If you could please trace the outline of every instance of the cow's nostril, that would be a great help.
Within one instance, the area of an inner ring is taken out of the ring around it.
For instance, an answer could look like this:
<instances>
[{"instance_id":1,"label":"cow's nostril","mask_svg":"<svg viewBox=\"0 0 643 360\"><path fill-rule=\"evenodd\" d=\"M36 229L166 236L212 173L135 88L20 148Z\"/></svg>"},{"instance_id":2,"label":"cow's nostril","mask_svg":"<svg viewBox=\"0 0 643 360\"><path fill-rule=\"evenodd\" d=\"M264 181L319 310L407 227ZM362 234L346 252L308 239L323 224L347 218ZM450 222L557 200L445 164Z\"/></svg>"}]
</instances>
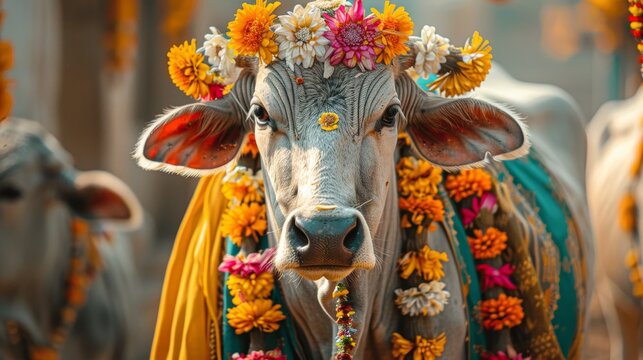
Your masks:
<instances>
[{"instance_id":1,"label":"cow's nostril","mask_svg":"<svg viewBox=\"0 0 643 360\"><path fill-rule=\"evenodd\" d=\"M299 221L295 221L293 226L291 230L292 234L291 239L291 244L297 249L302 248L308 246L310 241L305 231Z\"/></svg>"},{"instance_id":2,"label":"cow's nostril","mask_svg":"<svg viewBox=\"0 0 643 360\"><path fill-rule=\"evenodd\" d=\"M360 227L358 222L356 222L350 231L346 235L343 242L343 246L351 253L356 253L359 249L362 243L362 239Z\"/></svg>"}]
</instances>

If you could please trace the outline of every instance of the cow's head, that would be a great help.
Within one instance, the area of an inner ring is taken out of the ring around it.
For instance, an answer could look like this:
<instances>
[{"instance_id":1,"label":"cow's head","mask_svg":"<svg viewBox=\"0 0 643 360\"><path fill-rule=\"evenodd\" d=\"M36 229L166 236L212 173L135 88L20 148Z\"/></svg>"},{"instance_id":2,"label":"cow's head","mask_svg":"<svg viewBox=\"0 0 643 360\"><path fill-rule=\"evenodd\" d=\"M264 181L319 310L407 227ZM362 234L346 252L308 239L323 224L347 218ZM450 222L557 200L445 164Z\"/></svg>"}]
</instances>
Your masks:
<instances>
[{"instance_id":1,"label":"cow's head","mask_svg":"<svg viewBox=\"0 0 643 360\"><path fill-rule=\"evenodd\" d=\"M0 123L0 202L0 292L9 291L14 287L26 284L38 277L48 278L55 266L60 266L59 259L64 259L64 265L69 257L71 230L70 216L76 216L102 223L106 222L129 227L138 224L141 218L141 207L136 198L126 185L112 175L104 172L79 172L71 167L71 159L52 135L36 122L12 118ZM61 273L66 270L60 268Z\"/></svg>"},{"instance_id":2,"label":"cow's head","mask_svg":"<svg viewBox=\"0 0 643 360\"><path fill-rule=\"evenodd\" d=\"M497 159L513 158L527 151L528 141L521 123L508 111L475 99L446 99L423 92L399 65L378 65L374 71L363 72L338 66L330 78L323 78L323 64L316 64L308 70L297 66L293 72L284 62L275 62L270 65L245 69L230 94L219 100L188 105L171 110L153 123L142 136L136 154L143 168L195 175L205 175L217 172L235 159L247 133L254 132L262 158L271 221L277 240L276 267L281 270L290 269L309 279L327 278L332 281L342 279L356 269L372 269L376 263L374 240L387 198L387 188L394 185L394 156L398 132L407 130L419 154L432 163L447 169L479 165L489 155ZM336 130L323 130L319 119L326 113L336 114L339 119Z\"/></svg>"}]
</instances>

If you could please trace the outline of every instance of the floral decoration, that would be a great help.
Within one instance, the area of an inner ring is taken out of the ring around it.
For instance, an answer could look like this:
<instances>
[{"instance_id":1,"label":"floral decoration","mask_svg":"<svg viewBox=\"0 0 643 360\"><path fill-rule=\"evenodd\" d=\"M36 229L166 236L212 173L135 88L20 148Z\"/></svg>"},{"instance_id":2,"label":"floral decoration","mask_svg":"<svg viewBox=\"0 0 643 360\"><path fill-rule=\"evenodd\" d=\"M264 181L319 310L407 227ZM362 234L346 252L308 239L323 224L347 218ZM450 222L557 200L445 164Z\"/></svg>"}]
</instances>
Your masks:
<instances>
[{"instance_id":1,"label":"floral decoration","mask_svg":"<svg viewBox=\"0 0 643 360\"><path fill-rule=\"evenodd\" d=\"M243 302L258 299L263 299L269 297L274 287L274 279L272 273L266 272L256 274L250 274L249 276L245 277L233 274L228 277L226 284L230 292L233 297L232 301L234 305L238 305Z\"/></svg>"},{"instance_id":2,"label":"floral decoration","mask_svg":"<svg viewBox=\"0 0 643 360\"><path fill-rule=\"evenodd\" d=\"M469 227L478 216L483 209L488 211L492 214L494 214L497 208L497 200L494 194L490 192L485 192L480 198L476 197L473 198L471 208L462 208L461 213L461 218L464 226Z\"/></svg>"},{"instance_id":3,"label":"floral decoration","mask_svg":"<svg viewBox=\"0 0 643 360\"><path fill-rule=\"evenodd\" d=\"M239 203L261 202L263 199L263 178L260 171L255 175L252 170L244 167L237 167L230 173L225 176L222 188L222 193L227 200Z\"/></svg>"},{"instance_id":4,"label":"floral decoration","mask_svg":"<svg viewBox=\"0 0 643 360\"><path fill-rule=\"evenodd\" d=\"M630 31L637 43L637 50L639 53L639 61L641 73L643 77L643 0L628 0L628 9L629 15L628 19L630 23Z\"/></svg>"},{"instance_id":5,"label":"floral decoration","mask_svg":"<svg viewBox=\"0 0 643 360\"><path fill-rule=\"evenodd\" d=\"M253 159L256 158L259 153L254 133L250 133L247 137L246 141L243 146L241 151L241 155L244 156L251 156Z\"/></svg>"},{"instance_id":6,"label":"floral decoration","mask_svg":"<svg viewBox=\"0 0 643 360\"><path fill-rule=\"evenodd\" d=\"M337 129L339 125L339 116L335 113L329 112L325 112L320 115L318 122L322 129L322 130L327 131L333 131Z\"/></svg>"},{"instance_id":7,"label":"floral decoration","mask_svg":"<svg viewBox=\"0 0 643 360\"><path fill-rule=\"evenodd\" d=\"M230 41L215 27L210 27L211 34L205 34L205 41L203 45L204 53L207 57L208 61L211 66L211 72L217 72L221 78L224 85L231 84L235 82L239 74L239 70L235 61L233 52L228 45Z\"/></svg>"},{"instance_id":8,"label":"floral decoration","mask_svg":"<svg viewBox=\"0 0 643 360\"><path fill-rule=\"evenodd\" d=\"M276 251L274 248L269 248L260 253L254 253L250 254L246 257L244 254L238 254L237 256L225 255L221 264L218 269L220 271L243 277L248 277L253 274L259 274L272 271L272 260Z\"/></svg>"},{"instance_id":9,"label":"floral decoration","mask_svg":"<svg viewBox=\"0 0 643 360\"><path fill-rule=\"evenodd\" d=\"M352 5L346 0L315 0L317 1L312 1L310 4L315 7L323 11L324 12L333 12L339 8L341 6L348 6Z\"/></svg>"},{"instance_id":10,"label":"floral decoration","mask_svg":"<svg viewBox=\"0 0 643 360\"><path fill-rule=\"evenodd\" d=\"M404 228L409 228L413 226L417 226L417 232L421 233L427 225L428 225L433 221L444 221L444 205L442 201L433 197L416 198L411 196L412 197L400 197L399 202L400 209L407 212L411 215L409 220L408 214L404 214L401 221Z\"/></svg>"},{"instance_id":11,"label":"floral decoration","mask_svg":"<svg viewBox=\"0 0 643 360\"><path fill-rule=\"evenodd\" d=\"M403 279L407 279L414 273L416 273L426 281L439 280L443 278L445 274L443 268L442 262L448 262L448 257L446 253L433 250L427 245L424 245L420 251L411 251L406 253L398 262L400 269L400 277Z\"/></svg>"},{"instance_id":12,"label":"floral decoration","mask_svg":"<svg viewBox=\"0 0 643 360\"><path fill-rule=\"evenodd\" d=\"M507 247L507 242L508 238L506 233L494 227L490 227L484 231L477 229L473 230L474 237L467 236L467 237L474 259L490 259L500 255L503 250Z\"/></svg>"},{"instance_id":13,"label":"floral decoration","mask_svg":"<svg viewBox=\"0 0 643 360\"><path fill-rule=\"evenodd\" d=\"M448 303L448 299L451 293L443 289L447 286L443 283L438 281L432 281L429 283L421 283L418 287L414 287L406 290L398 289L394 291L396 296L395 303L403 315L416 316L428 316L432 317L440 314Z\"/></svg>"},{"instance_id":14,"label":"floral decoration","mask_svg":"<svg viewBox=\"0 0 643 360\"><path fill-rule=\"evenodd\" d=\"M9 80L4 77L6 73L13 66L14 58L13 45L8 41L0 39L0 121L1 121L8 117L11 113L13 102L13 98L9 90L11 83ZM0 28L3 26L5 13L0 8Z\"/></svg>"},{"instance_id":15,"label":"floral decoration","mask_svg":"<svg viewBox=\"0 0 643 360\"><path fill-rule=\"evenodd\" d=\"M301 65L305 68L309 68L313 66L315 60L323 61L326 51L326 46L331 42L323 35L328 29L319 9L309 3L306 7L300 5L296 5L293 11L285 15L279 16L280 25L278 25L275 31L279 45L279 58L285 60L290 69L294 71L294 65Z\"/></svg>"},{"instance_id":16,"label":"floral decoration","mask_svg":"<svg viewBox=\"0 0 643 360\"><path fill-rule=\"evenodd\" d=\"M209 94L209 84L212 83L212 75L210 74L208 65L204 63L204 55L196 52L196 41L194 38L189 44L186 40L182 45L172 47L168 53L168 69L172 82L182 91L187 95L197 99L201 99Z\"/></svg>"},{"instance_id":17,"label":"floral decoration","mask_svg":"<svg viewBox=\"0 0 643 360\"><path fill-rule=\"evenodd\" d=\"M417 53L415 61L414 69L417 75L426 79L432 74L436 74L441 70L442 64L446 63L447 57L450 53L450 40L441 36L436 33L435 27L425 25L422 30L420 38L414 37L413 40L413 45L415 46Z\"/></svg>"},{"instance_id":18,"label":"floral decoration","mask_svg":"<svg viewBox=\"0 0 643 360\"><path fill-rule=\"evenodd\" d=\"M410 48L405 44L409 38L413 33L414 24L410 16L403 6L397 7L388 0L385 0L384 8L381 13L376 9L372 7L371 11L380 22L379 29L382 33L381 40L383 47L376 47L375 50L377 57L376 61L379 63L383 62L388 65L398 56L406 54Z\"/></svg>"},{"instance_id":19,"label":"floral decoration","mask_svg":"<svg viewBox=\"0 0 643 360\"><path fill-rule=\"evenodd\" d=\"M408 156L400 159L396 166L396 170L398 178L398 188L400 196L412 196L418 198L435 195L438 193L438 187L442 181L442 170L434 166L427 161Z\"/></svg>"},{"instance_id":20,"label":"floral decoration","mask_svg":"<svg viewBox=\"0 0 643 360\"><path fill-rule=\"evenodd\" d=\"M487 352L481 354L481 359L484 360L531 360L531 357L525 356L521 353L517 353L513 348L509 347L506 352L500 351L495 353Z\"/></svg>"},{"instance_id":21,"label":"floral decoration","mask_svg":"<svg viewBox=\"0 0 643 360\"><path fill-rule=\"evenodd\" d=\"M487 172L481 169L469 169L463 170L459 173L460 174L447 176L445 186L450 197L453 197L456 202L473 195L480 197L482 196L484 192L490 191L492 187L491 180L491 175Z\"/></svg>"},{"instance_id":22,"label":"floral decoration","mask_svg":"<svg viewBox=\"0 0 643 360\"><path fill-rule=\"evenodd\" d=\"M353 349L356 347L356 343L353 337L357 330L353 327L353 317L355 312L348 298L349 291L345 285L340 282L336 286L331 297L337 298L336 311L336 322L338 325L338 332L335 339L336 343L337 353L334 360L349 360L353 359L352 354Z\"/></svg>"},{"instance_id":23,"label":"floral decoration","mask_svg":"<svg viewBox=\"0 0 643 360\"><path fill-rule=\"evenodd\" d=\"M485 291L495 287L501 287L508 290L517 290L516 286L512 282L510 277L515 269L511 264L504 264L499 269L487 264L480 264L475 267L481 278L482 285L481 286L482 290Z\"/></svg>"},{"instance_id":24,"label":"floral decoration","mask_svg":"<svg viewBox=\"0 0 643 360\"><path fill-rule=\"evenodd\" d=\"M637 213L636 200L633 194L628 193L622 197L619 208L619 222L620 228L624 231L631 232L635 229L636 225L637 217Z\"/></svg>"},{"instance_id":25,"label":"floral decoration","mask_svg":"<svg viewBox=\"0 0 643 360\"><path fill-rule=\"evenodd\" d=\"M406 339L399 333L395 332L392 337L393 348L392 353L395 360L404 360L409 353L413 350L413 360L435 360L443 354L447 339L446 333L439 334L436 338L428 339L417 335L414 343Z\"/></svg>"},{"instance_id":26,"label":"floral decoration","mask_svg":"<svg viewBox=\"0 0 643 360\"><path fill-rule=\"evenodd\" d=\"M520 324L524 316L524 313L521 305L522 300L516 297L508 296L503 293L498 296L497 298L484 300L479 303L477 307L484 328L498 331L504 328L511 328Z\"/></svg>"},{"instance_id":27,"label":"floral decoration","mask_svg":"<svg viewBox=\"0 0 643 360\"><path fill-rule=\"evenodd\" d=\"M335 11L334 15L327 14L323 14L329 28L324 35L330 42L330 46L326 53L326 69L325 76L328 77L332 74L332 67L336 66L342 63L349 68L359 67L362 71L374 69L376 57L375 48L382 48L383 46L381 37L378 28L381 22L372 15L365 17L364 8L361 0L356 0L353 6L349 8L345 6L341 6Z\"/></svg>"},{"instance_id":28,"label":"floral decoration","mask_svg":"<svg viewBox=\"0 0 643 360\"><path fill-rule=\"evenodd\" d=\"M241 242L244 238L249 238L258 241L260 235L264 235L267 229L266 212L265 205L254 202L247 204L244 203L227 209L222 216L220 224L220 231L223 237L229 237L235 245L240 246Z\"/></svg>"},{"instance_id":29,"label":"floral decoration","mask_svg":"<svg viewBox=\"0 0 643 360\"><path fill-rule=\"evenodd\" d=\"M277 53L279 49L275 39L275 33L270 29L277 16L272 13L280 6L281 2L276 2L268 4L263 0L257 0L255 5L244 3L242 5L242 9L237 10L234 20L227 25L229 30L227 34L230 38L229 46L234 51L235 55L253 56L257 56L266 64L270 64Z\"/></svg>"},{"instance_id":30,"label":"floral decoration","mask_svg":"<svg viewBox=\"0 0 643 360\"><path fill-rule=\"evenodd\" d=\"M277 304L273 305L272 299L258 299L251 301L243 302L228 311L226 317L230 326L234 328L236 334L241 334L246 333L256 328L261 332L270 333L279 329L279 323L286 318L281 310L281 305Z\"/></svg>"},{"instance_id":31,"label":"floral decoration","mask_svg":"<svg viewBox=\"0 0 643 360\"><path fill-rule=\"evenodd\" d=\"M241 354L236 353L232 355L232 360L287 360L286 356L282 353L280 349L274 349L276 350L266 351L267 352L261 351L253 351L247 355Z\"/></svg>"}]
</instances>

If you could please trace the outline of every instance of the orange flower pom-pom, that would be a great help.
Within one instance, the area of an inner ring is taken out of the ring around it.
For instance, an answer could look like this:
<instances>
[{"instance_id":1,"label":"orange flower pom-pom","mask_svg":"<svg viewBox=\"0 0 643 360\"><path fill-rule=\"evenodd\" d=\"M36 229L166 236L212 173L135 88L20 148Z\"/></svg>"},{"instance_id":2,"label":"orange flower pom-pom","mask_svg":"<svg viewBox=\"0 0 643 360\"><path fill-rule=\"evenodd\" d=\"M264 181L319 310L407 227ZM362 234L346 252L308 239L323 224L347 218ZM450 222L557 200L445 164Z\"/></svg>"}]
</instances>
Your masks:
<instances>
[{"instance_id":1,"label":"orange flower pom-pom","mask_svg":"<svg viewBox=\"0 0 643 360\"><path fill-rule=\"evenodd\" d=\"M492 187L491 175L482 169L471 169L467 170L462 170L458 175L448 175L445 186L449 196L454 198L456 202L473 195L481 197L485 191L490 191Z\"/></svg>"},{"instance_id":2,"label":"orange flower pom-pom","mask_svg":"<svg viewBox=\"0 0 643 360\"><path fill-rule=\"evenodd\" d=\"M519 325L524 317L524 312L521 304L522 300L516 297L508 296L501 293L497 299L490 299L481 301L478 306L478 310L482 321L482 324L486 329L498 331L504 328L511 328Z\"/></svg>"},{"instance_id":3,"label":"orange flower pom-pom","mask_svg":"<svg viewBox=\"0 0 643 360\"><path fill-rule=\"evenodd\" d=\"M478 260L483 259L490 259L500 255L503 250L508 246L506 244L508 237L506 233L490 226L485 232L477 229L474 232L475 237L467 237L470 248L474 258Z\"/></svg>"},{"instance_id":4,"label":"orange flower pom-pom","mask_svg":"<svg viewBox=\"0 0 643 360\"><path fill-rule=\"evenodd\" d=\"M265 234L267 228L266 213L265 205L261 205L255 202L248 204L242 204L230 208L223 214L220 225L221 233L223 237L230 237L232 242L239 247L243 238L251 238L258 242L259 237Z\"/></svg>"}]
</instances>

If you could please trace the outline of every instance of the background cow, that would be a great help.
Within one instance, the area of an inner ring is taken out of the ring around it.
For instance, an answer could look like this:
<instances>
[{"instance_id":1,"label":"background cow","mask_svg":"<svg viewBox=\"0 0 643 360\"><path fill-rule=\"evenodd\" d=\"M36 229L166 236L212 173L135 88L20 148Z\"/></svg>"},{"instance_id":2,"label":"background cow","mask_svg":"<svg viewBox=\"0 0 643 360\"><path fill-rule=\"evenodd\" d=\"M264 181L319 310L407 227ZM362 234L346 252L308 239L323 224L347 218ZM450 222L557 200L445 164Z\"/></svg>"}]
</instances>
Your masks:
<instances>
[{"instance_id":1,"label":"background cow","mask_svg":"<svg viewBox=\"0 0 643 360\"><path fill-rule=\"evenodd\" d=\"M643 312L642 298L634 296L631 270L625 265L626 257L633 244L638 244L639 248L635 253L641 254L641 241L640 234L632 240L632 234L623 229L621 219L623 215L621 206L624 196L629 192L633 193L636 204L642 204L643 198L642 184L632 174L633 165L638 161L639 147L643 138L643 88L639 88L637 94L627 100L608 102L601 107L588 127L589 145L588 193L597 242L599 266L597 295L604 311L609 329L612 359L638 359L641 352L642 336L640 329ZM641 225L641 212L633 221Z\"/></svg>"},{"instance_id":2,"label":"background cow","mask_svg":"<svg viewBox=\"0 0 643 360\"><path fill-rule=\"evenodd\" d=\"M119 236L112 236L111 240L105 239L103 225L111 224L126 228L137 226L141 219L141 208L136 198L126 185L112 175L102 172L80 172L72 168L70 158L54 137L36 122L11 117L0 124L0 238L0 355L22 359L31 356L37 358L53 354L49 349L53 342L60 343L59 357L67 359L123 359L131 356L130 345L133 324L134 296L133 287L136 281L129 242ZM80 269L84 273L70 278L70 271L78 268L77 262L86 265ZM60 312L72 303L81 307L78 312ZM70 293L70 283L75 283L74 293ZM72 328L60 328L63 321Z\"/></svg>"}]
</instances>

